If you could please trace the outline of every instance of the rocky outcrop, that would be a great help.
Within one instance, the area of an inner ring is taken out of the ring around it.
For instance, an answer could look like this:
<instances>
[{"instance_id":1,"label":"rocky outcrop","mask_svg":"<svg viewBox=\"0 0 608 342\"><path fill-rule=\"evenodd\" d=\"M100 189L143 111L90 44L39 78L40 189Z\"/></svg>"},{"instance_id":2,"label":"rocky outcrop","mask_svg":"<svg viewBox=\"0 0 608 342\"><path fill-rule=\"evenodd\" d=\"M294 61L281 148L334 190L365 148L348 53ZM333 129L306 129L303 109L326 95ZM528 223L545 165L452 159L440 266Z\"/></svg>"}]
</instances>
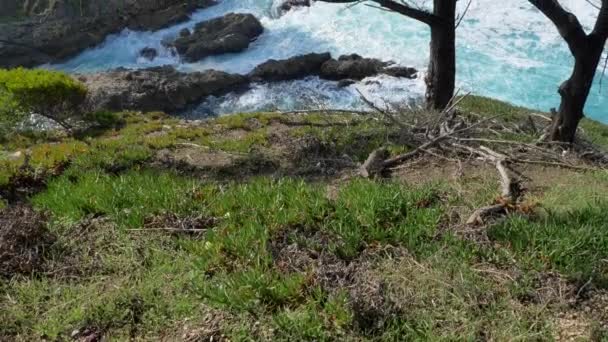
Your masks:
<instances>
[{"instance_id":1,"label":"rocky outcrop","mask_svg":"<svg viewBox=\"0 0 608 342\"><path fill-rule=\"evenodd\" d=\"M231 13L224 16L199 23L195 26L194 31L189 35L178 38L173 44L178 52L186 61L191 62L197 61L209 56L227 53L233 53L240 52L248 48L251 42L263 33L264 29L259 20L250 14L241 14Z\"/></svg>"},{"instance_id":2,"label":"rocky outcrop","mask_svg":"<svg viewBox=\"0 0 608 342\"><path fill-rule=\"evenodd\" d=\"M367 58L363 58L357 54L340 56L337 60L333 59L324 63L321 69L320 77L329 80L343 80L347 79L354 80L359 80L380 74L385 74L397 77L413 78L417 71L412 68L407 68L395 66L393 62L384 62L377 59Z\"/></svg>"},{"instance_id":3,"label":"rocky outcrop","mask_svg":"<svg viewBox=\"0 0 608 342\"><path fill-rule=\"evenodd\" d=\"M176 112L185 109L189 106L201 102L208 96L220 96L247 86L248 81L246 77L213 70L208 70L203 72L181 73L169 66L138 70L118 69L108 72L89 75L82 75L77 78L84 83L90 91L87 100L87 107L92 110L131 110Z\"/></svg>"},{"instance_id":4,"label":"rocky outcrop","mask_svg":"<svg viewBox=\"0 0 608 342\"><path fill-rule=\"evenodd\" d=\"M31 66L63 60L100 43L110 34L118 32L124 28L139 30L155 30L188 20L189 14L198 8L208 7L215 4L215 0L195 0L186 2L178 0L121 0L87 1L80 3L69 0L0 0L7 3L7 7L26 15L25 19L17 20L0 24L0 67Z\"/></svg>"},{"instance_id":5,"label":"rocky outcrop","mask_svg":"<svg viewBox=\"0 0 608 342\"><path fill-rule=\"evenodd\" d=\"M284 13L300 7L310 7L312 1L310 0L286 0L278 6L279 13Z\"/></svg>"},{"instance_id":6,"label":"rocky outcrop","mask_svg":"<svg viewBox=\"0 0 608 342\"><path fill-rule=\"evenodd\" d=\"M319 74L324 63L325 63L331 59L330 53L319 54L313 53L312 54L302 55L283 60L276 60L272 59L257 66L249 75L250 79L253 81L263 81L267 82L291 80Z\"/></svg>"},{"instance_id":7,"label":"rocky outcrop","mask_svg":"<svg viewBox=\"0 0 608 342\"><path fill-rule=\"evenodd\" d=\"M358 55L346 55L342 56L337 59L332 59L329 53L318 54L314 53L312 54L302 55L282 60L270 60L257 66L248 76L254 82L270 82L290 80L303 78L309 76L318 76L323 79L338 81L340 86L346 86L363 79L381 74L404 78L414 78L417 72L414 68L398 66L391 62L384 62L377 59L369 58L364 58Z\"/></svg>"},{"instance_id":8,"label":"rocky outcrop","mask_svg":"<svg viewBox=\"0 0 608 342\"><path fill-rule=\"evenodd\" d=\"M415 73L415 69L396 66L392 63L355 56L342 56L338 60L332 59L329 53L314 53L281 60L270 60L258 66L247 76L212 70L190 73L182 73L170 66L159 67L137 70L132 70L121 68L112 71L93 74L75 76L86 85L89 91L86 103L87 110L129 110L179 112L203 101L209 96L221 96L228 93L245 89L252 82L274 82L299 79L315 75L324 78L338 81L339 86L347 86L362 78L382 73L400 77L411 77Z\"/></svg>"},{"instance_id":9,"label":"rocky outcrop","mask_svg":"<svg viewBox=\"0 0 608 342\"><path fill-rule=\"evenodd\" d=\"M158 52L156 49L149 47L144 47L146 48L141 49L139 53L140 57L142 57L150 61L152 61L158 56Z\"/></svg>"}]
</instances>

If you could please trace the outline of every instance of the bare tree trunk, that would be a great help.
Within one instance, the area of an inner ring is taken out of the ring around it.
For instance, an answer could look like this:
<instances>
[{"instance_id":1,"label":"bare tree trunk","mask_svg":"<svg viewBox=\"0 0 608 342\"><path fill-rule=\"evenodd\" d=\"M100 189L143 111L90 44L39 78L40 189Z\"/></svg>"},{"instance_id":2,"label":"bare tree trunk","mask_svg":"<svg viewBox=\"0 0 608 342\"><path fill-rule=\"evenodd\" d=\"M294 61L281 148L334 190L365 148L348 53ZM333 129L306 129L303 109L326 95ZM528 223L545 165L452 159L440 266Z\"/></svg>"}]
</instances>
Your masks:
<instances>
[{"instance_id":1,"label":"bare tree trunk","mask_svg":"<svg viewBox=\"0 0 608 342\"><path fill-rule=\"evenodd\" d=\"M426 97L426 105L428 109L442 110L446 108L453 96L455 87L456 57L455 41L456 19L456 6L457 0L433 0L433 9L432 13L419 7L413 6L406 1L394 0L370 0L384 9L400 14L426 24L431 28L430 59L425 82L427 86ZM332 3L360 3L362 0L317 0Z\"/></svg>"},{"instance_id":2,"label":"bare tree trunk","mask_svg":"<svg viewBox=\"0 0 608 342\"><path fill-rule=\"evenodd\" d=\"M554 117L551 129L551 140L570 143L574 141L578 125L580 121L584 116L584 107L591 89L594 77L601 58L602 53L605 40L591 35L584 41L579 43L582 45L579 48L581 52L575 54L575 64L571 77L562 84L559 89L559 93L561 97L561 103L558 112Z\"/></svg>"},{"instance_id":3,"label":"bare tree trunk","mask_svg":"<svg viewBox=\"0 0 608 342\"><path fill-rule=\"evenodd\" d=\"M595 25L591 33L587 34L576 16L562 7L558 0L528 0L532 4L554 23L559 33L568 45L570 51L575 60L575 64L571 77L558 88L561 96L561 103L558 111L554 116L550 134L551 140L568 143L572 143L575 138L578 125L584 114L583 110L592 86L593 80L601 58L604 46L608 37L608 0L601 0L601 6L597 4L599 11Z\"/></svg>"},{"instance_id":4,"label":"bare tree trunk","mask_svg":"<svg viewBox=\"0 0 608 342\"><path fill-rule=\"evenodd\" d=\"M456 0L434 0L434 14L441 19L441 24L430 25L431 32L430 53L430 57L429 64L425 81L427 87L426 94L426 101L428 109L442 110L446 108L454 94L455 84L456 62L455 32Z\"/></svg>"}]
</instances>

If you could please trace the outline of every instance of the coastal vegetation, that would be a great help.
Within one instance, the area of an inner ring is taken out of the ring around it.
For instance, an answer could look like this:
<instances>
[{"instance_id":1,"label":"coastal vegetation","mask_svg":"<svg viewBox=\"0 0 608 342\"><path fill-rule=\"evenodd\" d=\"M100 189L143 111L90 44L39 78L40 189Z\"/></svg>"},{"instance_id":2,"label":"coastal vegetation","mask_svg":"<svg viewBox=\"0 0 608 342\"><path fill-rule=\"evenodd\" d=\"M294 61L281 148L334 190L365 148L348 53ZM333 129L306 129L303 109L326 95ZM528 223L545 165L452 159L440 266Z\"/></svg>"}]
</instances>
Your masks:
<instances>
[{"instance_id":1,"label":"coastal vegetation","mask_svg":"<svg viewBox=\"0 0 608 342\"><path fill-rule=\"evenodd\" d=\"M538 165L525 166L527 192L520 207L507 216L480 226L463 224L472 211L496 198L498 183L493 164L472 160L463 165L428 154L420 155L385 179L368 180L357 177L357 168L375 148L386 147L392 156L415 150L402 128L389 125L381 115L313 112L305 114L273 113L238 114L200 121L185 121L159 112L108 112L105 123L71 135L62 130L13 132L4 140L0 170L0 193L4 199L0 213L1 319L0 336L13 340L93 340L103 338L114 340L271 340L512 339L560 339L577 338L601 340L607 336L608 238L605 193L608 187L605 171L592 170L588 161L578 161L576 166L589 165L589 171ZM532 111L486 98L468 96L456 106L463 117L496 118L491 125L514 129L527 120ZM582 138L601 148L608 148L608 127L584 119ZM513 141L529 141L531 132L508 133Z\"/></svg>"},{"instance_id":2,"label":"coastal vegetation","mask_svg":"<svg viewBox=\"0 0 608 342\"><path fill-rule=\"evenodd\" d=\"M469 340L608 341L608 126L577 114L573 132L555 135L571 117L570 107L552 114L454 90L456 1L435 1L433 12L411 7L407 2L374 1L380 5L431 26L431 64L427 81L427 106L382 106L357 89L364 110L273 110L186 119L184 112L210 99L259 85L318 77L341 89L375 76L409 79L418 77L416 69L354 54L334 57L329 53L313 53L259 63L246 75L213 70L186 72L167 66L77 75L43 69L0 68L0 341L318 341ZM260 19L240 12L202 22L165 42L188 61L244 50L264 32ZM73 35L84 47L99 41L107 32L124 27L162 27L179 22L194 8L212 6L212 1L145 3L140 10L102 25L103 17L88 18L82 14L91 3L80 3L79 23L65 32L94 23L104 35ZM566 41L582 29L557 1L530 1L555 22ZM31 46L0 45L0 62L27 66L60 57L31 54ZM605 0L598 18L599 28L584 39L602 39ZM141 51L139 57L155 59L157 50ZM284 7L312 5L309 1L291 1ZM592 82L586 65L583 83ZM588 43L579 57L595 49ZM43 40L35 49L53 47ZM576 88L580 78L566 82Z\"/></svg>"}]
</instances>

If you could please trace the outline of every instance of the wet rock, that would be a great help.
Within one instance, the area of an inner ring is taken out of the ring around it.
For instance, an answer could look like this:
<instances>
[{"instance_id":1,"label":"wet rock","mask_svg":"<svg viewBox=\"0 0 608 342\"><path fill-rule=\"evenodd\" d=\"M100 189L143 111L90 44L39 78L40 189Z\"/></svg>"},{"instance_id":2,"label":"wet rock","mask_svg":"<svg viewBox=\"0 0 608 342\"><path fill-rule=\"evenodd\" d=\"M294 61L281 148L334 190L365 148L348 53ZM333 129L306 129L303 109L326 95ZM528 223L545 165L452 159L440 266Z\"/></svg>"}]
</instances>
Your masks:
<instances>
[{"instance_id":1,"label":"wet rock","mask_svg":"<svg viewBox=\"0 0 608 342\"><path fill-rule=\"evenodd\" d=\"M384 74L396 77L410 78L414 78L417 72L414 68L398 66L391 62L386 62L372 58L365 58L355 54L341 56L337 59L332 59L324 63L321 69L320 77L324 79L333 80L354 80L358 81L368 77Z\"/></svg>"},{"instance_id":2,"label":"wet rock","mask_svg":"<svg viewBox=\"0 0 608 342\"><path fill-rule=\"evenodd\" d=\"M415 68L409 67L393 66L382 69L382 73L390 76L404 78L415 78L418 71Z\"/></svg>"},{"instance_id":3,"label":"wet rock","mask_svg":"<svg viewBox=\"0 0 608 342\"><path fill-rule=\"evenodd\" d=\"M185 37L189 37L191 35L191 31L187 28L185 28L181 30L180 29L179 36L183 38Z\"/></svg>"},{"instance_id":4,"label":"wet rock","mask_svg":"<svg viewBox=\"0 0 608 342\"><path fill-rule=\"evenodd\" d=\"M264 29L259 20L250 14L240 14L230 13L225 16L198 23L190 36L178 38L173 44L181 56L187 61L192 62L197 61L209 56L214 55L240 52L248 48L251 42L263 33Z\"/></svg>"},{"instance_id":5,"label":"wet rock","mask_svg":"<svg viewBox=\"0 0 608 342\"><path fill-rule=\"evenodd\" d=\"M285 0L278 8L281 13L284 13L300 7L310 7L311 5L311 0Z\"/></svg>"},{"instance_id":6,"label":"wet rock","mask_svg":"<svg viewBox=\"0 0 608 342\"><path fill-rule=\"evenodd\" d=\"M125 110L160 111L173 112L186 109L190 105L198 103L211 95L220 96L247 86L248 80L245 76L230 74L224 72L212 70L190 73L180 73L170 66L164 66L138 70L118 69L108 72L79 76L89 90L87 101L87 107L96 110Z\"/></svg>"},{"instance_id":7,"label":"wet rock","mask_svg":"<svg viewBox=\"0 0 608 342\"><path fill-rule=\"evenodd\" d=\"M356 83L356 81L351 79L346 79L344 80L340 80L337 84L338 87L340 88L344 88Z\"/></svg>"},{"instance_id":8,"label":"wet rock","mask_svg":"<svg viewBox=\"0 0 608 342\"><path fill-rule=\"evenodd\" d=\"M249 75L250 79L254 81L264 81L268 82L273 81L280 81L297 79L319 74L324 63L331 59L331 55L328 53L316 54L318 53L312 53L310 54L302 55L283 60L276 60L272 59L257 66Z\"/></svg>"},{"instance_id":9,"label":"wet rock","mask_svg":"<svg viewBox=\"0 0 608 342\"><path fill-rule=\"evenodd\" d=\"M257 66L249 75L250 79L255 82L269 82L291 80L304 78L310 76L318 76L323 79L339 81L338 86L345 87L365 78L381 74L385 74L396 77L400 77L411 78L415 77L417 71L413 68L397 66L390 62L384 62L377 59L365 58L355 54L342 56L337 59L332 59L330 53L310 53L312 54L301 55L282 60L276 60L272 59Z\"/></svg>"},{"instance_id":10,"label":"wet rock","mask_svg":"<svg viewBox=\"0 0 608 342\"><path fill-rule=\"evenodd\" d=\"M338 60L333 59L327 62L322 66L321 73L322 78L330 80L339 80L348 79L359 80L379 74L389 64L376 59L364 58L358 55L357 54L341 56Z\"/></svg>"},{"instance_id":11,"label":"wet rock","mask_svg":"<svg viewBox=\"0 0 608 342\"><path fill-rule=\"evenodd\" d=\"M152 61L158 56L158 52L156 49L148 47L146 47L141 50L140 49L139 55L144 58L150 61Z\"/></svg>"},{"instance_id":12,"label":"wet rock","mask_svg":"<svg viewBox=\"0 0 608 342\"><path fill-rule=\"evenodd\" d=\"M199 8L208 7L215 4L215 0L199 0L186 3L178 0L159 1L155 0L126 1L122 0L89 1L75 11L73 6L68 3L69 0L55 0L53 1L37 1L35 6L18 10L26 14L25 19L0 24L0 39L6 42L0 44L0 67L12 67L21 66L28 67L51 62L57 62L75 55L104 41L107 35L118 32L126 27L136 30L157 30L189 19L189 14ZM22 0L3 0L7 2L17 2L17 6L25 6Z\"/></svg>"}]
</instances>

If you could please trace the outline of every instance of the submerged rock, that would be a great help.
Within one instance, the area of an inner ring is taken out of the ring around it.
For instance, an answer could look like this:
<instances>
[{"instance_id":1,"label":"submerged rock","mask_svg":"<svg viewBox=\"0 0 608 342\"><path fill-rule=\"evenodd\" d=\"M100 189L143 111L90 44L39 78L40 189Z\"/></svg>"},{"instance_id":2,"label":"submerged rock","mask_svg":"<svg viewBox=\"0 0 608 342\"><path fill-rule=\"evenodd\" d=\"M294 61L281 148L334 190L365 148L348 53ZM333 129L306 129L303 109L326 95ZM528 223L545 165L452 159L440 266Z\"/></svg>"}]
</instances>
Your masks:
<instances>
[{"instance_id":1,"label":"submerged rock","mask_svg":"<svg viewBox=\"0 0 608 342\"><path fill-rule=\"evenodd\" d=\"M150 61L153 61L158 55L158 51L155 49L150 47L146 47L142 49L141 49L139 53L140 56Z\"/></svg>"},{"instance_id":2,"label":"submerged rock","mask_svg":"<svg viewBox=\"0 0 608 342\"><path fill-rule=\"evenodd\" d=\"M191 31L187 28L183 28L185 29L180 30L179 35L179 37L187 37L191 35Z\"/></svg>"},{"instance_id":3,"label":"submerged rock","mask_svg":"<svg viewBox=\"0 0 608 342\"><path fill-rule=\"evenodd\" d=\"M108 72L80 76L79 79L89 88L89 94L87 100L87 106L94 110L131 110L175 112L185 109L189 106L200 102L209 96L220 96L232 91L238 90L248 85L248 80L245 76L231 74L214 70L209 70L202 72L182 73L169 66L138 70L118 69Z\"/></svg>"},{"instance_id":4,"label":"submerged rock","mask_svg":"<svg viewBox=\"0 0 608 342\"><path fill-rule=\"evenodd\" d=\"M312 1L310 0L285 0L279 7L278 5L278 9L280 13L284 13L300 7L310 7Z\"/></svg>"},{"instance_id":5,"label":"submerged rock","mask_svg":"<svg viewBox=\"0 0 608 342\"><path fill-rule=\"evenodd\" d=\"M314 53L297 56L284 60L276 60L272 59L257 66L248 76L254 81L280 81L298 79L313 75L317 75L321 72L321 68L324 63L331 59L331 55L327 53L320 54Z\"/></svg>"},{"instance_id":6,"label":"submerged rock","mask_svg":"<svg viewBox=\"0 0 608 342\"><path fill-rule=\"evenodd\" d=\"M194 62L209 56L214 55L240 52L248 48L251 42L263 33L264 29L259 20L250 14L241 14L231 13L224 16L199 23L195 26L194 31L191 35L178 38L173 44L181 56L188 62Z\"/></svg>"}]
</instances>

